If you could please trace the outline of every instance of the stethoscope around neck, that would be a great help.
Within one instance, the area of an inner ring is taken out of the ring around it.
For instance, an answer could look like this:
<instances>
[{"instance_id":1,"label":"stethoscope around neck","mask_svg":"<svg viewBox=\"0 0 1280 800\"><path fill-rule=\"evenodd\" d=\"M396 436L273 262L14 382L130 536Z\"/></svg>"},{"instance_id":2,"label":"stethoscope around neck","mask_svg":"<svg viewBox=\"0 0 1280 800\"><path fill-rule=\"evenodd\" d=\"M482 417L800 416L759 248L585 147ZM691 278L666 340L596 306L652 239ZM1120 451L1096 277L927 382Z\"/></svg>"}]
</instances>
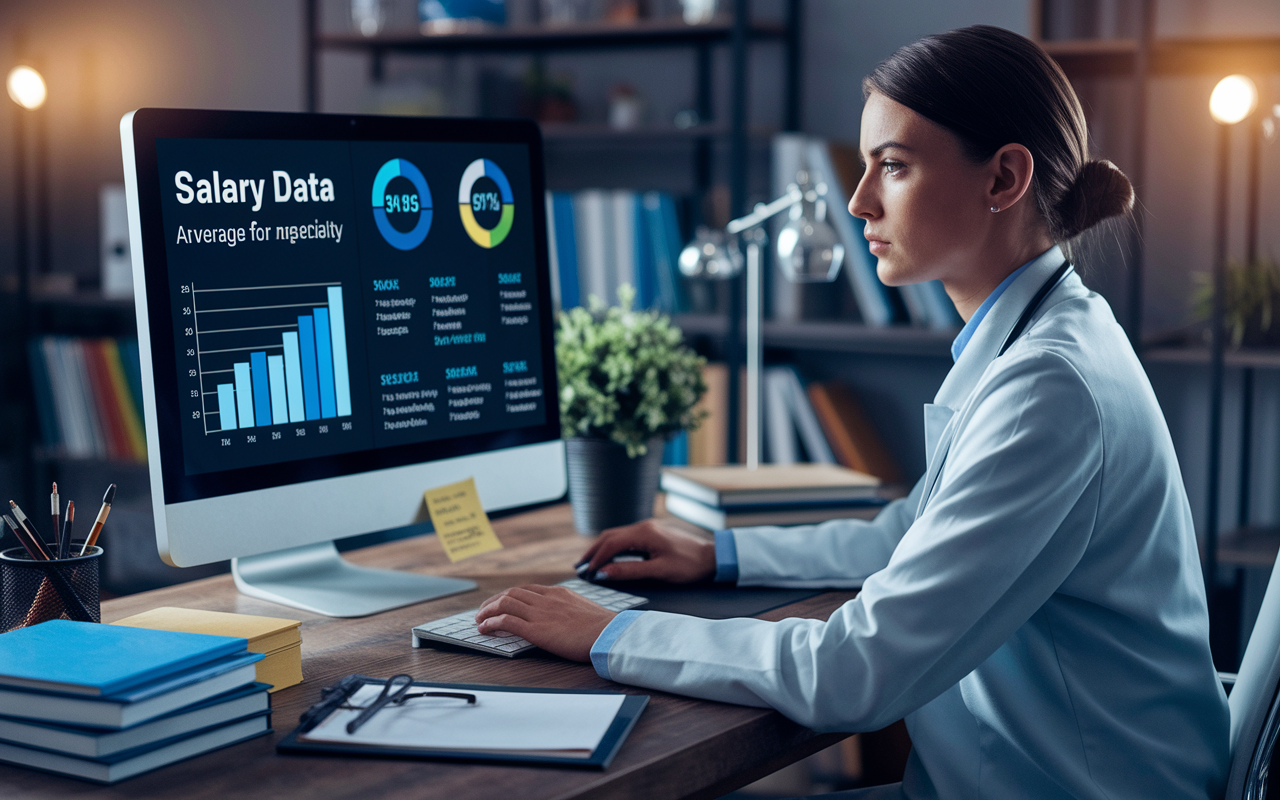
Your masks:
<instances>
[{"instance_id":1,"label":"stethoscope around neck","mask_svg":"<svg viewBox=\"0 0 1280 800\"><path fill-rule=\"evenodd\" d=\"M1032 298L1009 333L997 354L997 358L1005 353L1006 351L1021 334L1050 293L1060 284L1073 269L1073 265L1069 261L1065 262L1049 277Z\"/></svg>"}]
</instances>

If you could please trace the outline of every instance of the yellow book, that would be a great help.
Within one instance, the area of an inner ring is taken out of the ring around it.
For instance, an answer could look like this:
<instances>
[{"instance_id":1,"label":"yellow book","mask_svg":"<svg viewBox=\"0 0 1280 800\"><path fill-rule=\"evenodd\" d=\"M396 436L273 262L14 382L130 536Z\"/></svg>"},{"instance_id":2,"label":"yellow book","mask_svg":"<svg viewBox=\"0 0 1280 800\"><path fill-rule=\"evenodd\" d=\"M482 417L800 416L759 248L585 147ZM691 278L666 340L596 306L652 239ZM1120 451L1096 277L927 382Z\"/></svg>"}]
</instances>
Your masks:
<instances>
[{"instance_id":1,"label":"yellow book","mask_svg":"<svg viewBox=\"0 0 1280 800\"><path fill-rule=\"evenodd\" d=\"M258 681L272 684L272 692L301 682L300 621L286 619L170 607L160 607L111 623L116 625L244 638L248 640L248 651L266 654L266 658L256 663L256 677Z\"/></svg>"}]
</instances>

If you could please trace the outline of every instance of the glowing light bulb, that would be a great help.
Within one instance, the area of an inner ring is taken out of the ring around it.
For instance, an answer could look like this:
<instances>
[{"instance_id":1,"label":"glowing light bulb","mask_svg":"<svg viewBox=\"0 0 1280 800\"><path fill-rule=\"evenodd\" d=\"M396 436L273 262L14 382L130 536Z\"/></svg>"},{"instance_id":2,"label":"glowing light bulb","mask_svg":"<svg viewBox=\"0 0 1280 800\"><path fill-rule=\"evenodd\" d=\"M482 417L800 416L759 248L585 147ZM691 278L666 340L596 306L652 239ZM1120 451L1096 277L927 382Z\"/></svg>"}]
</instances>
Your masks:
<instances>
[{"instance_id":1,"label":"glowing light bulb","mask_svg":"<svg viewBox=\"0 0 1280 800\"><path fill-rule=\"evenodd\" d=\"M1257 89L1253 81L1246 76L1237 74L1224 77L1215 87L1210 98L1210 112L1214 120L1223 125L1234 125L1249 116L1256 108L1258 97Z\"/></svg>"},{"instance_id":2,"label":"glowing light bulb","mask_svg":"<svg viewBox=\"0 0 1280 800\"><path fill-rule=\"evenodd\" d=\"M45 102L47 95L47 88L43 78L35 69L27 66L17 66L10 71L7 78L7 86L8 92L13 101L27 109L37 109Z\"/></svg>"}]
</instances>

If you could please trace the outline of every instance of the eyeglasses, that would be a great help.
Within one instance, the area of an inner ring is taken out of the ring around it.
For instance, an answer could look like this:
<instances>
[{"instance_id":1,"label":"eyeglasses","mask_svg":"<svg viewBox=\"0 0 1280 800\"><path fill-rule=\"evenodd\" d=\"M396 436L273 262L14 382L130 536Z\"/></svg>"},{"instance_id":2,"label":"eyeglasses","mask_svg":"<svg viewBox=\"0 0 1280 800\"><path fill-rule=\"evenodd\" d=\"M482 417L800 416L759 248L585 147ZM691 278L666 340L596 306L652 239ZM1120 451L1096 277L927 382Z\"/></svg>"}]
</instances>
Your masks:
<instances>
[{"instance_id":1,"label":"eyeglasses","mask_svg":"<svg viewBox=\"0 0 1280 800\"><path fill-rule=\"evenodd\" d=\"M346 733L353 734L379 711L390 705L399 706L412 699L423 697L451 698L466 701L466 706L475 706L478 700L474 694L442 691L408 692L413 684L413 678L406 674L398 674L387 680L377 698L367 706L357 706L345 703L336 708L347 710L360 710L360 714L346 725Z\"/></svg>"}]
</instances>

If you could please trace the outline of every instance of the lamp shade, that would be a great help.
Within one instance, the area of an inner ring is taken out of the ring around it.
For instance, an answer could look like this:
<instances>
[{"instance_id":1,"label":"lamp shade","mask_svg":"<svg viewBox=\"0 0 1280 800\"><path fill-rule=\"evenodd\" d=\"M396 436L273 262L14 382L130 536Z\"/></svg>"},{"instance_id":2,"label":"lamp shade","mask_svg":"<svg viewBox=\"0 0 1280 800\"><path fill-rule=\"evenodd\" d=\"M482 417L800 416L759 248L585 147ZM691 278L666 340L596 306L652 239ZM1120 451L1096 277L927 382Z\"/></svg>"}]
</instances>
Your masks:
<instances>
[{"instance_id":1,"label":"lamp shade","mask_svg":"<svg viewBox=\"0 0 1280 800\"><path fill-rule=\"evenodd\" d=\"M844 248L832 226L824 219L815 219L801 216L788 221L779 232L776 239L776 248L779 266L788 280L797 283L831 282L836 278L844 255Z\"/></svg>"},{"instance_id":2,"label":"lamp shade","mask_svg":"<svg viewBox=\"0 0 1280 800\"><path fill-rule=\"evenodd\" d=\"M1223 78L1215 87L1211 95L1209 105L1211 115L1216 122L1225 125L1234 125L1246 118L1255 110L1258 99L1257 88L1253 81L1245 75L1235 74Z\"/></svg>"},{"instance_id":3,"label":"lamp shade","mask_svg":"<svg viewBox=\"0 0 1280 800\"><path fill-rule=\"evenodd\" d=\"M47 95L47 87L40 73L28 66L23 65L12 68L7 77L7 89L12 100L19 105L27 109L37 109L45 102Z\"/></svg>"},{"instance_id":4,"label":"lamp shade","mask_svg":"<svg viewBox=\"0 0 1280 800\"><path fill-rule=\"evenodd\" d=\"M742 266L741 259L736 257L737 253L731 252L723 232L699 225L693 240L681 252L678 261L679 270L685 277L718 280L724 280L734 277L741 272Z\"/></svg>"}]
</instances>

